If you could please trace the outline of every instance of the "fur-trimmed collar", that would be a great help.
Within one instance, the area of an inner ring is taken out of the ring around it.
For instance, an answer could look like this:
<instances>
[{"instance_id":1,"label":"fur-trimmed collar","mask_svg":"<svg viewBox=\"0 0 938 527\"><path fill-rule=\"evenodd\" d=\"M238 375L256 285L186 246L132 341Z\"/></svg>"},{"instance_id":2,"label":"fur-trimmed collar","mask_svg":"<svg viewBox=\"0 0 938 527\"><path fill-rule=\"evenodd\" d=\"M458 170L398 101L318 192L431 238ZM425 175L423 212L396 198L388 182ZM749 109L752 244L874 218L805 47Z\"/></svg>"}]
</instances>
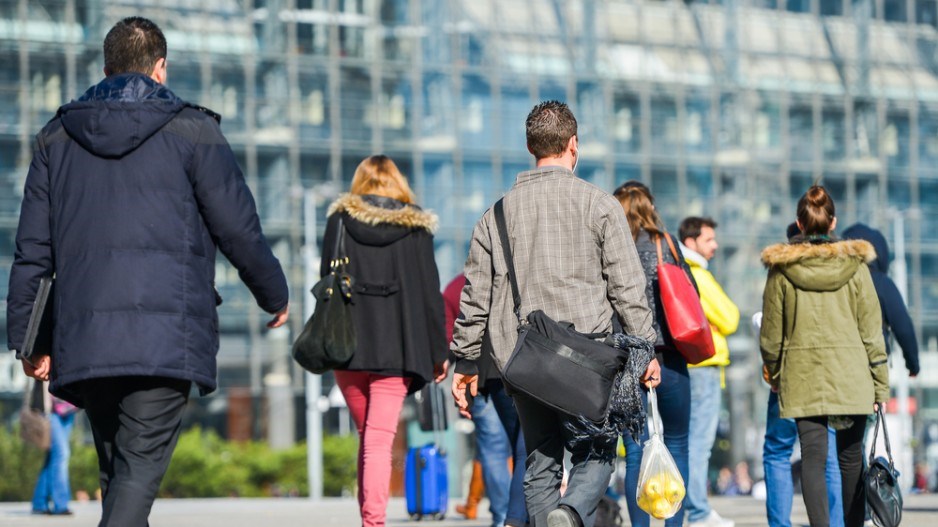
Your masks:
<instances>
[{"instance_id":1,"label":"fur-trimmed collar","mask_svg":"<svg viewBox=\"0 0 938 527\"><path fill-rule=\"evenodd\" d=\"M438 217L430 211L425 211L416 206L405 204L399 208L386 208L369 203L360 195L347 193L339 196L329 207L327 216L337 213L345 212L354 219L366 224L374 226L382 224L389 224L408 228L423 229L431 233L435 232L438 226Z\"/></svg>"},{"instance_id":2,"label":"fur-trimmed collar","mask_svg":"<svg viewBox=\"0 0 938 527\"><path fill-rule=\"evenodd\" d=\"M761 254L762 263L767 267L773 267L789 265L810 258L822 258L826 259L843 258L854 258L868 263L876 259L876 252L872 245L864 240L847 240L828 243L813 244L809 243L799 243L791 244L783 243L770 246L764 249Z\"/></svg>"}]
</instances>

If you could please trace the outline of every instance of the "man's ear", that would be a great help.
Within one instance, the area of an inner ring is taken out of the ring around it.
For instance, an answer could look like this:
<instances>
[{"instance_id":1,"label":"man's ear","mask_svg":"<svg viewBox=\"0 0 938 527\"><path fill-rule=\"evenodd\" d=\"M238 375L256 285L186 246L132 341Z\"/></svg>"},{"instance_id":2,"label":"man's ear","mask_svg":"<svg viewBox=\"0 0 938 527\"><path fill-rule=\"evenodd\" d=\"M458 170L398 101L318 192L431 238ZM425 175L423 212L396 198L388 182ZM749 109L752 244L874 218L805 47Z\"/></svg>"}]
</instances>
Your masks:
<instances>
[{"instance_id":1,"label":"man's ear","mask_svg":"<svg viewBox=\"0 0 938 527\"><path fill-rule=\"evenodd\" d=\"M571 152L571 154L578 155L578 139L576 135L573 135L569 140L567 146L567 150Z\"/></svg>"},{"instance_id":2,"label":"man's ear","mask_svg":"<svg viewBox=\"0 0 938 527\"><path fill-rule=\"evenodd\" d=\"M110 72L107 67L104 67L103 70L103 72L105 76L106 77L110 76Z\"/></svg>"},{"instance_id":3,"label":"man's ear","mask_svg":"<svg viewBox=\"0 0 938 527\"><path fill-rule=\"evenodd\" d=\"M161 84L165 83L167 75L166 66L166 58L159 58L156 62L150 75L149 76L155 81Z\"/></svg>"},{"instance_id":4,"label":"man's ear","mask_svg":"<svg viewBox=\"0 0 938 527\"><path fill-rule=\"evenodd\" d=\"M531 155L535 155L531 148L529 144L526 143L526 147L528 151Z\"/></svg>"}]
</instances>

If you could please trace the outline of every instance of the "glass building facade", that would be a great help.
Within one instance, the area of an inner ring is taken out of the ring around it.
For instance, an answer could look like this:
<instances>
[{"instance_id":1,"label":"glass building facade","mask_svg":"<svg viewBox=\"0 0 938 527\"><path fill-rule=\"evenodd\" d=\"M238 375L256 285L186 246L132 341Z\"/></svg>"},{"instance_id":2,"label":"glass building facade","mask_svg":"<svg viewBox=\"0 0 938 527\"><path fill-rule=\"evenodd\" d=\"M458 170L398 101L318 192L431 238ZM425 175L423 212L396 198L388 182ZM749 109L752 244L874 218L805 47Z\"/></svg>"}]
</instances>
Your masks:
<instances>
[{"instance_id":1,"label":"glass building facade","mask_svg":"<svg viewBox=\"0 0 938 527\"><path fill-rule=\"evenodd\" d=\"M473 223L533 162L525 147L523 120L537 100L567 100L580 122L579 176L609 191L626 179L639 179L650 185L668 227L674 231L684 215L707 215L716 219L721 247L711 267L745 317L732 345L735 362L729 377L758 391L758 348L745 319L760 309L764 275L758 256L764 246L782 240L799 196L816 180L828 187L837 201L840 227L861 221L884 231L893 249L904 247L892 265L904 287L923 351L923 376L912 387L919 399L918 428L938 417L938 382L928 365L938 368L938 50L937 0L770 0L674 1L606 0L0 0L0 296L5 297L19 206L33 136L59 107L102 78L101 43L106 32L121 16L144 15L160 24L169 42L169 87L181 97L216 110L256 197L265 231L289 274L293 293L292 335L303 326L305 221L316 222L320 236L328 201L347 186L357 163L372 152L391 155L411 180L420 203L440 214L436 255L443 283L461 271ZM221 308L220 391L248 389L255 397L263 393L268 373L286 374L295 393L303 392L303 375L289 360L289 335L264 333L263 317L227 262L218 261L218 286L225 301ZM764 409L755 402L746 414L757 422ZM315 215L304 215L304 196L314 199Z\"/></svg>"}]
</instances>

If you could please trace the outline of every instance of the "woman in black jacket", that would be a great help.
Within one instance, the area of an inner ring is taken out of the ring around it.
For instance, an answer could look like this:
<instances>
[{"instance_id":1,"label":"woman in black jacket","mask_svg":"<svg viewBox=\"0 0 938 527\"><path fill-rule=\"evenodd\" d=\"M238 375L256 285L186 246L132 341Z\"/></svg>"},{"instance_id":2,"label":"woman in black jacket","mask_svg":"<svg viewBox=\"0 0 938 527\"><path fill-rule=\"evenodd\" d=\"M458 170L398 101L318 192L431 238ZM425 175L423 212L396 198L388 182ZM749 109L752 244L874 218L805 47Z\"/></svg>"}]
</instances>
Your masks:
<instances>
[{"instance_id":1,"label":"woman in black jacket","mask_svg":"<svg viewBox=\"0 0 938 527\"><path fill-rule=\"evenodd\" d=\"M661 239L663 262L681 265L693 283L693 278L676 242L665 231L654 205L654 199L649 190L643 183L628 180L613 193L623 206L646 278L646 299L654 315L654 328L657 334L656 349L657 358L661 366L661 382L656 390L663 427L663 440L685 482L688 476L688 438L690 419L690 384L686 360L674 346L664 320L657 275L658 261L656 239ZM623 439L625 443L627 467L625 489L630 521L633 526L644 527L650 524L649 515L639 508L636 501L637 486L642 454L642 447L627 434ZM683 523L684 512L682 507L675 515L664 522L667 527L680 527ZM678 261L672 256L668 243L662 236L670 237L678 253ZM648 440L648 432L646 427L642 441Z\"/></svg>"},{"instance_id":2,"label":"woman in black jacket","mask_svg":"<svg viewBox=\"0 0 938 527\"><path fill-rule=\"evenodd\" d=\"M405 395L419 389L441 371L446 357L443 304L438 273L434 258L432 233L437 223L436 216L414 205L414 197L405 178L391 159L380 154L366 158L357 168L348 194L341 195L331 206L323 244L321 275L329 273L336 236L344 236L345 255L349 260L347 270L354 280L352 312L357 341L355 354L347 366L335 371L336 380L346 400L360 436L358 463L358 496L363 527L384 526L389 492L392 444Z\"/></svg>"}]
</instances>

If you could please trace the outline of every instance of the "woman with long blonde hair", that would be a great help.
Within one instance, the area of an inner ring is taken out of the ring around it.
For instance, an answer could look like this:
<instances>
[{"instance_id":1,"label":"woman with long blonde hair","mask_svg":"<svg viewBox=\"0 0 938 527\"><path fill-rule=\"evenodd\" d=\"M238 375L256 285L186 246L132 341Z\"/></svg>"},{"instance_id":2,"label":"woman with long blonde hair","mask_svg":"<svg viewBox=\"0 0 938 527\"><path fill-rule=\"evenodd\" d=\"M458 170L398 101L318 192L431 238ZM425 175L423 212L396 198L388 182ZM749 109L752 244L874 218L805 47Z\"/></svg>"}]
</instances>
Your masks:
<instances>
[{"instance_id":1,"label":"woman with long blonde hair","mask_svg":"<svg viewBox=\"0 0 938 527\"><path fill-rule=\"evenodd\" d=\"M414 204L415 199L406 179L389 156L373 155L362 161L356 169L349 193L341 196L331 205L323 243L321 275L329 273L337 238L341 236L348 262L347 271L353 277L352 308L357 347L350 362L335 372L336 381L345 398L359 434L358 475L358 497L363 527L385 526L391 471L391 450L405 396L418 390L442 370L447 354L444 329L444 309L433 248L433 233L437 224L437 217Z\"/></svg>"}]
</instances>

